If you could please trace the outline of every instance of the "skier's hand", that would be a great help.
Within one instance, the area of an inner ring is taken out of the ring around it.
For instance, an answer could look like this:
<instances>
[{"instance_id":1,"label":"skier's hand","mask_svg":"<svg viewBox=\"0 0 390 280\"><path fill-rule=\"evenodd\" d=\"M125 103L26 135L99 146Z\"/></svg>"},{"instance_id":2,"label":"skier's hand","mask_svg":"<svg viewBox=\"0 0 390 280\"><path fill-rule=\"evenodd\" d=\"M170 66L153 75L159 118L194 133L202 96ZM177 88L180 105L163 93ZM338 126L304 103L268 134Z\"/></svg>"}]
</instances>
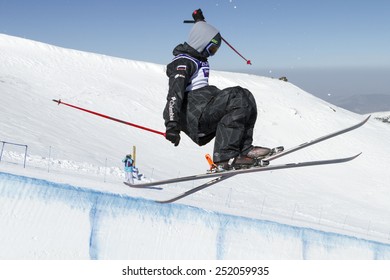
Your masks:
<instances>
[{"instance_id":1,"label":"skier's hand","mask_svg":"<svg viewBox=\"0 0 390 280\"><path fill-rule=\"evenodd\" d=\"M180 141L180 131L178 129L174 128L167 128L166 133L166 139L173 143L175 145L173 146L178 146Z\"/></svg>"}]
</instances>

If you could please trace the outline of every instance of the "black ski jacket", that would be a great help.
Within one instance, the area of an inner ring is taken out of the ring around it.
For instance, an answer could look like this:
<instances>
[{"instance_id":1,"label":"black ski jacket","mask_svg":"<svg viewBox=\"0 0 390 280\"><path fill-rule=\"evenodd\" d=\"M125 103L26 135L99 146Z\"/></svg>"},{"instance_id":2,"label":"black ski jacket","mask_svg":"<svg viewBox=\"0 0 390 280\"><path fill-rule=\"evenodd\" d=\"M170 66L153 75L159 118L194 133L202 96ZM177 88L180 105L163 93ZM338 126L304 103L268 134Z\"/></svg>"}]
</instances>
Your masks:
<instances>
[{"instance_id":1,"label":"black ski jacket","mask_svg":"<svg viewBox=\"0 0 390 280\"><path fill-rule=\"evenodd\" d=\"M192 138L196 143L197 141L198 123L200 115L208 101L213 97L208 90L202 94L201 98L192 99L188 100L188 95L192 93L186 91L187 86L191 83L191 79L197 70L198 68L197 64L190 59L183 57L177 59L177 55L184 54L203 62L207 62L207 57L203 56L189 45L185 43L177 46L173 51L175 58L172 62L167 65L166 73L169 78L169 87L166 104L163 115L165 122L166 129L173 129L178 131L182 130ZM194 91L200 91L200 89Z\"/></svg>"}]
</instances>

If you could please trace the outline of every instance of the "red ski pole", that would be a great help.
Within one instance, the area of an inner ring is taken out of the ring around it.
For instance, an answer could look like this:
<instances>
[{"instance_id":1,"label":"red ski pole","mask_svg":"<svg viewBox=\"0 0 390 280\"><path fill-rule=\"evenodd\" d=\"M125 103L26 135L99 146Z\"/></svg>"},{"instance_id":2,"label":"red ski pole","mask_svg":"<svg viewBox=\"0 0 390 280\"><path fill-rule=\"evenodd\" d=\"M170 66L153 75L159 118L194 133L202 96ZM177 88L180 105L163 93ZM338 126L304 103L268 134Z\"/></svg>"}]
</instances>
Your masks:
<instances>
[{"instance_id":1,"label":"red ski pole","mask_svg":"<svg viewBox=\"0 0 390 280\"><path fill-rule=\"evenodd\" d=\"M184 20L184 23L195 23L198 21L205 21L205 16L204 18L203 13L201 9L198 9L193 12L192 16L194 20ZM250 60L248 60L242 55L230 44L222 37L221 37L224 42L237 54L246 61L248 65L252 65Z\"/></svg>"},{"instance_id":2,"label":"red ski pole","mask_svg":"<svg viewBox=\"0 0 390 280\"><path fill-rule=\"evenodd\" d=\"M61 99L57 100L53 99L52 101L58 103L58 105L63 104L70 107L86 112L92 114L115 121L121 123L131 126L161 135L165 137L166 133L162 132L152 129L142 126L132 123L125 121L112 117L96 112L83 108L61 101Z\"/></svg>"},{"instance_id":3,"label":"red ski pole","mask_svg":"<svg viewBox=\"0 0 390 280\"><path fill-rule=\"evenodd\" d=\"M246 61L248 65L252 65L250 60L248 60L242 55L231 45L222 37L221 37L224 42L235 52L242 58Z\"/></svg>"}]
</instances>

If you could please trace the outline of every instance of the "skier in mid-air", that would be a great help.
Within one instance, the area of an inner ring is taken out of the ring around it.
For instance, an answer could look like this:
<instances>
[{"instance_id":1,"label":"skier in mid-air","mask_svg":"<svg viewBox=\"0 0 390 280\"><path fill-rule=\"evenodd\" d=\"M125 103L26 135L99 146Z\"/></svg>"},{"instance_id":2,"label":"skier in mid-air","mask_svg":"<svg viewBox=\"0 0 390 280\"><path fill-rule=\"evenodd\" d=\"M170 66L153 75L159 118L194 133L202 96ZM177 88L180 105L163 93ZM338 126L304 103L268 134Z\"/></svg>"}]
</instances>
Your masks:
<instances>
[{"instance_id":1,"label":"skier in mid-air","mask_svg":"<svg viewBox=\"0 0 390 280\"><path fill-rule=\"evenodd\" d=\"M256 102L251 92L247 89L237 86L221 90L214 86L209 85L208 81L210 68L209 67L208 58L216 53L221 45L222 37L217 29L205 21L201 9L194 11L193 16L195 23L189 34L188 41L175 47L173 51L174 58L172 62L168 64L166 73L169 78L169 88L166 105L163 113L166 129L166 139L172 142L176 147L179 143L181 130L185 133L196 143L201 146L207 144L215 137L213 156L213 161L221 169L228 170L238 166L255 164L256 159L265 157L271 153L271 149L252 145L254 128L257 117L257 111Z\"/></svg>"}]
</instances>

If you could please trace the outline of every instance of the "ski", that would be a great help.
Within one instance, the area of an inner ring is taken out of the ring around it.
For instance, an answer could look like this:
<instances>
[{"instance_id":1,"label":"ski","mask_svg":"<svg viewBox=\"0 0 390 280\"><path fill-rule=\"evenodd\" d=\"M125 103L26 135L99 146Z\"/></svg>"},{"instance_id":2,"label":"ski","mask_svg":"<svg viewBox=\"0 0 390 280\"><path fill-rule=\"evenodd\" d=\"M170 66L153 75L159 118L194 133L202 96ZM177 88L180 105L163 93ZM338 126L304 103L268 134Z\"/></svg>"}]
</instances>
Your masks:
<instances>
[{"instance_id":1,"label":"ski","mask_svg":"<svg viewBox=\"0 0 390 280\"><path fill-rule=\"evenodd\" d=\"M182 182L191 180L195 180L209 178L214 178L212 180L191 189L174 197L167 200L158 200L155 202L162 203L170 203L176 201L213 185L222 181L230 178L237 175L249 173L269 171L302 167L322 165L341 163L350 161L358 157L361 153L350 157L325 160L311 161L305 162L293 163L261 167L255 167L247 169L234 170L218 173L204 174L200 175L190 176L180 178L168 180L164 181L164 185L167 181L171 181L168 183ZM163 182L161 181L156 183Z\"/></svg>"},{"instance_id":2,"label":"ski","mask_svg":"<svg viewBox=\"0 0 390 280\"><path fill-rule=\"evenodd\" d=\"M283 151L270 156L263 159L265 161L271 161L275 159L286 155L304 148L342 134L355 129L361 126L367 122L370 117L369 115L367 118L357 124L341 130L328 134L310 141L303 143L299 145ZM125 183L127 186L135 188L142 188L160 185L169 184L194 180L217 177L223 174L229 174L233 172L241 172L245 170L233 170L231 171L226 171L222 172L210 173L195 175L188 176L179 178L175 178L153 182L142 183L133 185L128 183ZM249 169L257 168L261 168L259 167L253 167ZM269 167L272 168L273 166Z\"/></svg>"},{"instance_id":3,"label":"ski","mask_svg":"<svg viewBox=\"0 0 390 280\"><path fill-rule=\"evenodd\" d=\"M340 135L356 129L362 126L370 119L371 115L370 115L362 121L356 124L346 128L323 136L309 141L301 144L299 145L275 154L265 158L262 160L271 161L281 157L297 151L302 149L329 139Z\"/></svg>"},{"instance_id":4,"label":"ski","mask_svg":"<svg viewBox=\"0 0 390 280\"><path fill-rule=\"evenodd\" d=\"M321 160L305 162L266 166L256 166L245 169L239 169L220 172L193 175L152 182L131 185L130 183L124 182L124 184L130 187L137 188L160 189L154 186L158 186L176 183L205 179L211 179L211 180L199 186L193 188L179 195L168 200L156 201L160 203L170 203L206 188L227 179L237 175L242 174L265 171L311 166L340 163L350 161L361 155L359 154L350 157L325 160ZM314 139L291 148L271 155L261 160L268 163L268 162L318 143L351 131L360 127L366 123L369 120L370 116L356 124L341 130L327 134L321 137ZM211 167L210 162L213 162L208 160Z\"/></svg>"}]
</instances>

